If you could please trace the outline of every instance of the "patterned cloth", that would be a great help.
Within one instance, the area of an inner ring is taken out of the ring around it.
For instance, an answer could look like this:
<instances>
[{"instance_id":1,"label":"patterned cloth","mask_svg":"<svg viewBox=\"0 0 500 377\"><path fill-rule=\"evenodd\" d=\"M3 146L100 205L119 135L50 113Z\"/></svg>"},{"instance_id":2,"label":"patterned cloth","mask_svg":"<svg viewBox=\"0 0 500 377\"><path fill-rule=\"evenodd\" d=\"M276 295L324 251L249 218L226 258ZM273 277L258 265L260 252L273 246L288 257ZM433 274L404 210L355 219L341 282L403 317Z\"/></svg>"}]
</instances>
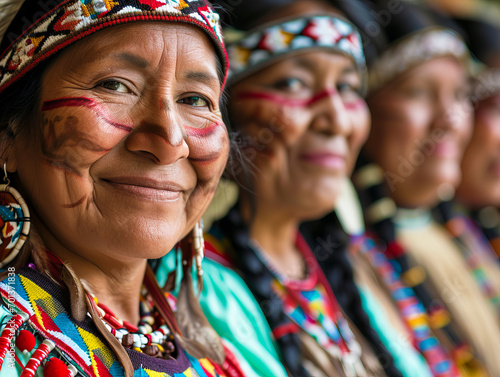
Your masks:
<instances>
[{"instance_id":1,"label":"patterned cloth","mask_svg":"<svg viewBox=\"0 0 500 377\"><path fill-rule=\"evenodd\" d=\"M80 39L106 27L126 23L138 21L166 21L187 23L198 27L204 31L214 43L225 70L227 70L227 58L223 43L218 14L203 0L57 0L58 5L47 12L39 8L47 5L43 2L26 1L4 36L0 50L2 54L0 58L0 92L25 74L35 66L58 51ZM35 21L30 25L26 25L27 19Z\"/></svg>"},{"instance_id":2,"label":"patterned cloth","mask_svg":"<svg viewBox=\"0 0 500 377\"><path fill-rule=\"evenodd\" d=\"M369 92L373 92L385 85L398 75L414 67L431 59L444 56L453 56L469 65L469 54L467 48L461 37L452 30L446 29L430 28L410 35L395 43L394 46L385 51L369 68L368 81L368 88Z\"/></svg>"},{"instance_id":3,"label":"patterned cloth","mask_svg":"<svg viewBox=\"0 0 500 377\"><path fill-rule=\"evenodd\" d=\"M401 280L400 275L383 253L379 251L374 241L370 238L363 234L358 236L351 236L351 252L355 254L359 253L366 257L369 262L380 276L381 280L388 290L411 333L413 342L418 350L422 353L432 370L433 376L460 376L450 356L448 355L434 335L430 327L428 316L423 306L411 288L404 285Z\"/></svg>"},{"instance_id":4,"label":"patterned cloth","mask_svg":"<svg viewBox=\"0 0 500 377\"><path fill-rule=\"evenodd\" d=\"M49 354L48 358L56 357L76 367L80 375L98 377L117 377L124 376L124 371L111 349L100 334L89 315L80 323L70 316L71 306L68 292L48 278L31 268L21 268L0 283L0 293L3 299L4 305L1 309L4 314L1 327L4 331L7 321L13 312L23 312L29 316L29 321L22 325L20 329L26 329L36 335L37 345L28 355L22 353L16 348L17 361L12 359L12 355L8 353L0 371L0 376L14 377L20 375L23 367L19 365L19 361L25 365L28 357L34 353L43 339L49 339L56 344L56 348ZM178 355L175 360L158 359L132 350L126 349L131 359L134 370L134 377L224 377L215 368L221 369L214 365L207 359L197 360L188 355L177 343ZM43 376L42 367L37 369L37 376Z\"/></svg>"},{"instance_id":5,"label":"patterned cloth","mask_svg":"<svg viewBox=\"0 0 500 377\"><path fill-rule=\"evenodd\" d=\"M284 54L299 50L316 48L333 49L348 56L353 58L360 71L365 72L365 60L360 36L356 28L346 20L337 17L316 15L287 21L261 27L257 30L247 33L242 36L233 31L229 31L228 35L236 35L233 42L230 37L227 46L228 54L231 66L228 75L228 81L233 82L242 76L260 69L271 61Z\"/></svg>"},{"instance_id":6,"label":"patterned cloth","mask_svg":"<svg viewBox=\"0 0 500 377\"><path fill-rule=\"evenodd\" d=\"M496 265L499 269L498 260L488 241L471 219L463 215L458 215L445 223L445 227L453 236L466 262L470 272L485 296L490 302L496 312L500 315L500 292L495 288L490 280L486 271L487 265Z\"/></svg>"}]
</instances>

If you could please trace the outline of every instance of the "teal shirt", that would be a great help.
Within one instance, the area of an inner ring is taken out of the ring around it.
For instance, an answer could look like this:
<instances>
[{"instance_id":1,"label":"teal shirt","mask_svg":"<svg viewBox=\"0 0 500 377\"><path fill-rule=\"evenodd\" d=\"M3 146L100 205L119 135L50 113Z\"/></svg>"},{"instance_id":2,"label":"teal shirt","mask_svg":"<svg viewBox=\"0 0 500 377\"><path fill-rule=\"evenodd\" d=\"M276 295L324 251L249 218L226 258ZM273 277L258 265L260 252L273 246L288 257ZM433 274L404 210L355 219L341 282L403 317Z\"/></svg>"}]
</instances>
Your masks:
<instances>
[{"instance_id":1,"label":"teal shirt","mask_svg":"<svg viewBox=\"0 0 500 377\"><path fill-rule=\"evenodd\" d=\"M363 308L369 317L371 326L377 333L380 339L393 357L395 366L402 373L404 377L432 377L431 371L427 363L421 354L409 343L407 339L401 337L388 320L388 318L382 306L370 292L368 289L358 286Z\"/></svg>"},{"instance_id":2,"label":"teal shirt","mask_svg":"<svg viewBox=\"0 0 500 377\"><path fill-rule=\"evenodd\" d=\"M264 376L283 377L288 376L280 360L277 349L271 336L271 330L264 315L250 290L238 274L232 270L214 261L205 258L203 262L203 289L200 295L200 303L206 317L214 329L223 339L225 343L233 352L240 362L240 366L248 377L260 377ZM160 287L165 283L168 273L175 268L176 256L174 252L170 252L161 261L156 274ZM179 287L181 272L179 268L177 286Z\"/></svg>"}]
</instances>

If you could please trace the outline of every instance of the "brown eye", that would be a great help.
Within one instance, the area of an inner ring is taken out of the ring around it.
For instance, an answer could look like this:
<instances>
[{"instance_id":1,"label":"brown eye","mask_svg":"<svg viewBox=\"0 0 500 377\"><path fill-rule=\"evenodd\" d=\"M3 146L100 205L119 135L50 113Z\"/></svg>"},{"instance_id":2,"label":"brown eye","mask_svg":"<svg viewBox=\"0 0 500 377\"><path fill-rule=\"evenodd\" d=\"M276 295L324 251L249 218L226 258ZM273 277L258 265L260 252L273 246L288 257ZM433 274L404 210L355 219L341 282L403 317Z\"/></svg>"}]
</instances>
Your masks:
<instances>
[{"instance_id":1,"label":"brown eye","mask_svg":"<svg viewBox=\"0 0 500 377\"><path fill-rule=\"evenodd\" d=\"M113 80L109 80L101 83L98 85L108 90L123 93L130 93L130 91L128 87L124 84L118 81Z\"/></svg>"},{"instance_id":2,"label":"brown eye","mask_svg":"<svg viewBox=\"0 0 500 377\"><path fill-rule=\"evenodd\" d=\"M198 96L192 96L184 98L178 101L181 103L196 107L204 107L208 106L208 101L202 97Z\"/></svg>"},{"instance_id":3,"label":"brown eye","mask_svg":"<svg viewBox=\"0 0 500 377\"><path fill-rule=\"evenodd\" d=\"M297 78L293 77L288 77L277 82L272 86L276 89L278 89L283 91L292 92L296 92L300 90L306 86L304 82L301 80Z\"/></svg>"}]
</instances>

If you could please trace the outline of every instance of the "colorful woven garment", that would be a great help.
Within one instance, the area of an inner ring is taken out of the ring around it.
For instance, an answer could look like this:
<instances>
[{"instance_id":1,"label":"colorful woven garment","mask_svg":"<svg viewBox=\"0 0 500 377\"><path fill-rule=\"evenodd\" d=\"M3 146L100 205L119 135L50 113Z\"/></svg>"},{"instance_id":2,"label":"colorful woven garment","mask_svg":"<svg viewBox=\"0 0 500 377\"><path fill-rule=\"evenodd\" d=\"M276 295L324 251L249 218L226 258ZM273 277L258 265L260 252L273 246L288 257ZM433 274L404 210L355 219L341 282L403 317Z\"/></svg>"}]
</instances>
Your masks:
<instances>
[{"instance_id":1,"label":"colorful woven garment","mask_svg":"<svg viewBox=\"0 0 500 377\"><path fill-rule=\"evenodd\" d=\"M308 334L325 350L333 357L341 361L348 375L363 375L367 374L361 361L362 349L351 330L323 273L307 244L298 232L296 242L296 246L302 253L307 265L307 278L299 281L287 279L274 268L272 263L258 245L254 244L252 248L263 263L271 272L275 276L271 283L273 289L281 300L285 314L291 319L290 323L272 329L274 337L278 339L290 333L296 333L299 328ZM228 249L227 239L215 236L208 233L205 238L207 257L231 267L231 263L224 251Z\"/></svg>"},{"instance_id":2,"label":"colorful woven garment","mask_svg":"<svg viewBox=\"0 0 500 377\"><path fill-rule=\"evenodd\" d=\"M0 60L0 91L2 91L35 66L58 51L80 39L106 27L137 21L168 21L185 23L195 25L206 33L215 45L225 71L227 71L227 58L223 43L218 14L202 0L57 0L58 5L54 7L49 7L43 2L26 1L8 28L0 46L1 55ZM34 22L30 25L26 25L26 20L31 18L34 13Z\"/></svg>"},{"instance_id":3,"label":"colorful woven garment","mask_svg":"<svg viewBox=\"0 0 500 377\"><path fill-rule=\"evenodd\" d=\"M105 377L117 377L124 376L124 372L113 352L95 326L89 315L81 323L71 317L71 306L69 294L66 290L33 268L21 268L0 283L0 291L4 305L1 309L6 313L2 321L0 343L0 359L3 363L0 370L0 376L41 376L60 377L44 370L53 358L62 361L80 376ZM178 354L175 360L158 359L130 349L125 349L131 359L134 370L134 377L225 377L218 367L206 359L197 360L189 355L177 344ZM51 343L56 346L47 352L45 367L39 367L40 361L31 372L27 372L29 364L43 346ZM24 353L20 351L19 340L23 329L35 335L36 345ZM12 321L8 322L15 313L21 313L28 321L20 321L14 328ZM12 347L15 342L16 348ZM11 353L12 348L15 352Z\"/></svg>"},{"instance_id":4,"label":"colorful woven garment","mask_svg":"<svg viewBox=\"0 0 500 377\"><path fill-rule=\"evenodd\" d=\"M460 375L451 359L434 335L431 330L428 316L423 306L411 288L404 285L401 280L399 275L384 254L379 251L374 241L370 238L364 235L351 237L351 252L356 254L359 253L366 257L369 262L374 268L389 291L413 337L413 343L426 359L434 376L439 377Z\"/></svg>"},{"instance_id":5,"label":"colorful woven garment","mask_svg":"<svg viewBox=\"0 0 500 377\"><path fill-rule=\"evenodd\" d=\"M498 264L498 260L495 253L490 244L471 219L463 215L457 215L443 224L453 237L454 242L458 245L459 249L463 256L470 272L485 296L489 301L500 317L500 298L499 293L493 288L484 269L483 264L486 260L494 264Z\"/></svg>"}]
</instances>

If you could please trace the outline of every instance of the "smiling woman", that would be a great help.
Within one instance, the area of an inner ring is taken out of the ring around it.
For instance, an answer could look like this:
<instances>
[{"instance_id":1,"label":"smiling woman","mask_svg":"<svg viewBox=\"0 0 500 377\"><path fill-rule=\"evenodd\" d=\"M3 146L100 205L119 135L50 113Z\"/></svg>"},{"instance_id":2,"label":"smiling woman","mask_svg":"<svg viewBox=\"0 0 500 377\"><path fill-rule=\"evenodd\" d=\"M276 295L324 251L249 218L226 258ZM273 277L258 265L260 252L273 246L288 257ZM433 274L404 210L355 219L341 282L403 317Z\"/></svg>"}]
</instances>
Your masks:
<instances>
[{"instance_id":1,"label":"smiling woman","mask_svg":"<svg viewBox=\"0 0 500 377\"><path fill-rule=\"evenodd\" d=\"M186 265L191 265L194 253L199 253L199 221L214 193L228 156L229 142L219 105L227 64L216 15L204 1L182 2L120 1L112 2L57 1L55 6L40 13L41 4L28 1L19 8L18 3L1 7L5 34L1 46L0 99L2 104L0 119L2 129L1 160L5 173L1 204L4 250L1 292L3 298L0 354L1 376L76 376L169 376L174 375L223 376L224 347L193 301L174 314L147 265L147 259L161 257L181 241ZM23 25L25 19L33 19L32 25ZM25 235L28 223L32 231ZM187 305L179 300L178 308ZM13 187L21 192L25 202Z\"/></svg>"}]
</instances>

